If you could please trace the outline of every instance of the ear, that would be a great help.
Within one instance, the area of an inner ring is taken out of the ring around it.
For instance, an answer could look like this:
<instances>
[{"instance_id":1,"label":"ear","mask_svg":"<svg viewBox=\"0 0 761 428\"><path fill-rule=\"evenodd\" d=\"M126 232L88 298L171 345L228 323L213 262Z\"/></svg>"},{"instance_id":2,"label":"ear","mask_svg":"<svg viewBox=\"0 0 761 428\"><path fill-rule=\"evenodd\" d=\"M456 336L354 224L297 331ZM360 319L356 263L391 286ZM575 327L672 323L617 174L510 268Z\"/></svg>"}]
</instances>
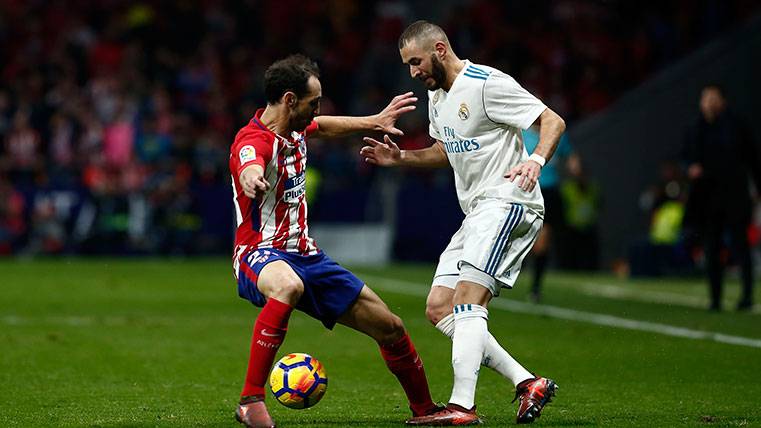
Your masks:
<instances>
[{"instance_id":1,"label":"ear","mask_svg":"<svg viewBox=\"0 0 761 428\"><path fill-rule=\"evenodd\" d=\"M298 98L295 94L295 93L291 91L286 91L281 99L288 107L293 108L297 104Z\"/></svg>"},{"instance_id":2,"label":"ear","mask_svg":"<svg viewBox=\"0 0 761 428\"><path fill-rule=\"evenodd\" d=\"M434 43L434 49L440 61L442 61L446 58L447 54L447 48L446 44L442 41L439 41Z\"/></svg>"}]
</instances>

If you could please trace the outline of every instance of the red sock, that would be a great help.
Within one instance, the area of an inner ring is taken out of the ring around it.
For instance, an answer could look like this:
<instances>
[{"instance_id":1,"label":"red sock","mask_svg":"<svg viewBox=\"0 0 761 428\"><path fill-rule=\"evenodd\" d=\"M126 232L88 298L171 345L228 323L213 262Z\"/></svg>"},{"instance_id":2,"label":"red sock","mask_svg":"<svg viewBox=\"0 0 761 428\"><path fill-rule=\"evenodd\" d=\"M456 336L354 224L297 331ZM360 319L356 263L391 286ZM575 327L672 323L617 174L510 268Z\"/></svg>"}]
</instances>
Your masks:
<instances>
[{"instance_id":1,"label":"red sock","mask_svg":"<svg viewBox=\"0 0 761 428\"><path fill-rule=\"evenodd\" d=\"M398 379L406 393L412 411L415 416L426 414L436 406L433 402L430 395L429 388L422 361L415 349L407 333L405 335L395 343L388 345L380 345L381 353L389 369Z\"/></svg>"},{"instance_id":2,"label":"red sock","mask_svg":"<svg viewBox=\"0 0 761 428\"><path fill-rule=\"evenodd\" d=\"M283 341L287 330L288 321L293 307L270 297L255 322L248 366L244 388L241 394L241 398L252 397L264 398L264 386L278 349Z\"/></svg>"}]
</instances>

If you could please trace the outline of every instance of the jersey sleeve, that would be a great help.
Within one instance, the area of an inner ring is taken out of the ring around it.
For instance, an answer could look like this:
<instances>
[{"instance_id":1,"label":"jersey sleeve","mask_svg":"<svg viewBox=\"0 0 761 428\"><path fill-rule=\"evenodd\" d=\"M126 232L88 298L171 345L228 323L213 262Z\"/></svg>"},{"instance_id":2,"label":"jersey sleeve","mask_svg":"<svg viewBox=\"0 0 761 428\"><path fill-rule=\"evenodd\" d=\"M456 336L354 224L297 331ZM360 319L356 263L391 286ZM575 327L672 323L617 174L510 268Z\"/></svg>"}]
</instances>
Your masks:
<instances>
[{"instance_id":1,"label":"jersey sleeve","mask_svg":"<svg viewBox=\"0 0 761 428\"><path fill-rule=\"evenodd\" d=\"M430 137L436 140L443 141L439 128L435 121L433 102L429 96L428 117L429 115L429 133Z\"/></svg>"},{"instance_id":2,"label":"jersey sleeve","mask_svg":"<svg viewBox=\"0 0 761 428\"><path fill-rule=\"evenodd\" d=\"M483 99L485 111L489 119L495 122L521 129L528 129L536 120L546 108L544 104L521 86L517 81L507 74L496 72L490 75L484 84Z\"/></svg>"},{"instance_id":3,"label":"jersey sleeve","mask_svg":"<svg viewBox=\"0 0 761 428\"><path fill-rule=\"evenodd\" d=\"M306 128L304 132L305 137L309 137L313 134L319 129L319 125L317 121L316 120L312 120L312 121Z\"/></svg>"},{"instance_id":4,"label":"jersey sleeve","mask_svg":"<svg viewBox=\"0 0 761 428\"><path fill-rule=\"evenodd\" d=\"M266 165L271 161L273 154L273 142L267 134L263 133L246 133L248 134L239 135L233 145L231 155L233 159L234 169L235 175L238 176L243 169L253 164L259 165L266 170Z\"/></svg>"}]
</instances>

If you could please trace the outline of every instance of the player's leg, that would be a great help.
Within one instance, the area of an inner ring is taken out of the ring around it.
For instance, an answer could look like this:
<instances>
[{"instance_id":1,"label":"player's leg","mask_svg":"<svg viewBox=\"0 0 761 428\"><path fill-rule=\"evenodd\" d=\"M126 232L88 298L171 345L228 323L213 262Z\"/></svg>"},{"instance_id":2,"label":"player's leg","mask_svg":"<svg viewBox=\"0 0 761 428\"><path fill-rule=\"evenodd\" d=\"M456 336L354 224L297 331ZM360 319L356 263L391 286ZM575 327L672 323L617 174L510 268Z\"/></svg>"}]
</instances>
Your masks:
<instances>
[{"instance_id":1,"label":"player's leg","mask_svg":"<svg viewBox=\"0 0 761 428\"><path fill-rule=\"evenodd\" d=\"M706 229L705 236L704 248L711 303L709 309L716 311L720 311L722 307L722 288L724 268L721 260L722 236L724 229L723 221L720 217L716 216L709 221Z\"/></svg>"},{"instance_id":2,"label":"player's leg","mask_svg":"<svg viewBox=\"0 0 761 428\"><path fill-rule=\"evenodd\" d=\"M436 285L437 280L436 277L426 300L426 317L432 324L438 328L438 324L445 318L452 313L453 299L455 291L453 287L442 285ZM451 334L444 333L447 334L451 339Z\"/></svg>"},{"instance_id":3,"label":"player's leg","mask_svg":"<svg viewBox=\"0 0 761 428\"><path fill-rule=\"evenodd\" d=\"M427 380L422 361L408 335L400 318L391 312L385 303L369 287L364 286L355 302L337 321L342 324L364 333L371 337L378 343L383 358L390 371L397 377L405 392L414 416L424 415L432 412L437 408L431 398Z\"/></svg>"},{"instance_id":4,"label":"player's leg","mask_svg":"<svg viewBox=\"0 0 761 428\"><path fill-rule=\"evenodd\" d=\"M558 189L554 186L550 186L541 188L544 197L545 207L545 215L543 225L538 235L531 251L533 258L534 269L533 274L532 286L529 297L532 302L537 303L541 300L541 289L549 258L552 246L556 240L555 234L562 221L562 198L560 197Z\"/></svg>"},{"instance_id":5,"label":"player's leg","mask_svg":"<svg viewBox=\"0 0 761 428\"><path fill-rule=\"evenodd\" d=\"M526 255L531 249L542 226L542 220L537 213L520 205L513 204L513 209L518 208L518 214L513 216L514 220L504 239L496 241L506 243L499 248L497 255L485 270L492 275L499 285L492 287L486 282L479 279L478 274L482 274L481 270L476 270L472 280L483 285L490 289L493 295L497 295L501 287L512 287L520 273L522 263ZM517 423L531 423L539 417L543 408L555 394L557 386L552 379L532 376L517 384L515 399L520 399L517 414ZM475 248L474 253L479 254L477 241L469 248ZM470 261L476 261L480 259L476 257ZM525 376L530 376L526 371Z\"/></svg>"},{"instance_id":6,"label":"player's leg","mask_svg":"<svg viewBox=\"0 0 761 428\"><path fill-rule=\"evenodd\" d=\"M454 289L443 285L434 285L429 293L426 304L426 315L430 322L434 324L437 329L449 338L453 339L455 328L453 308ZM525 380L533 377L523 366L510 355L491 333L488 333L486 346L481 364L486 367L495 371L516 385Z\"/></svg>"},{"instance_id":7,"label":"player's leg","mask_svg":"<svg viewBox=\"0 0 761 428\"><path fill-rule=\"evenodd\" d=\"M469 425L481 423L475 410L474 398L479 368L484 351L488 332L486 322L487 315L486 306L491 297L491 291L478 284L471 283L461 272L460 276L461 280L457 283L454 296L454 317L455 326L452 345L452 362L454 373L454 384L451 397L446 408L430 415L414 418L407 422L412 425Z\"/></svg>"},{"instance_id":8,"label":"player's leg","mask_svg":"<svg viewBox=\"0 0 761 428\"><path fill-rule=\"evenodd\" d=\"M753 267L747 235L747 228L748 222L741 218L736 221L730 222L729 227L732 246L737 259L741 274L741 295L737 305L737 310L748 310L752 309L753 303Z\"/></svg>"},{"instance_id":9,"label":"player's leg","mask_svg":"<svg viewBox=\"0 0 761 428\"><path fill-rule=\"evenodd\" d=\"M285 261L278 260L268 264L261 269L256 282L257 289L266 297L267 301L257 318L254 326L249 363L245 383L241 396L242 401L254 397L263 398L266 379L278 350L285 337L288 322L291 312L301 296L304 287L299 277Z\"/></svg>"},{"instance_id":10,"label":"player's leg","mask_svg":"<svg viewBox=\"0 0 761 428\"><path fill-rule=\"evenodd\" d=\"M275 260L265 264L254 258L243 257L239 284L245 284L251 288L247 291L267 300L254 324L244 388L241 393L240 404L236 411L236 419L249 427L269 427L275 426L264 404L264 385L277 352L285 337L290 314L302 295L304 287L300 278L284 260Z\"/></svg>"},{"instance_id":11,"label":"player's leg","mask_svg":"<svg viewBox=\"0 0 761 428\"><path fill-rule=\"evenodd\" d=\"M478 378L479 367L483 359L488 337L488 312L487 307L492 295L489 289L476 281L483 281L482 275L489 276L468 265L463 267L453 300L454 306L454 322L455 328L452 340L452 363L454 374L454 385L449 403L458 405L467 411L475 407L475 391Z\"/></svg>"},{"instance_id":12,"label":"player's leg","mask_svg":"<svg viewBox=\"0 0 761 428\"><path fill-rule=\"evenodd\" d=\"M455 327L453 308L453 301L455 290L460 274L460 262L467 237L466 230L468 218L461 229L456 232L440 257L434 277L432 286L426 302L426 315L430 322L434 324L438 330L451 339L454 335ZM487 343L482 362L483 365L496 371L515 385L531 377L530 373L513 358L489 332L487 339ZM486 241L495 240L496 236L492 239L483 239ZM499 229L495 225L491 229Z\"/></svg>"},{"instance_id":13,"label":"player's leg","mask_svg":"<svg viewBox=\"0 0 761 428\"><path fill-rule=\"evenodd\" d=\"M534 259L534 275L532 283L532 287L530 293L530 299L536 303L541 299L541 287L548 260L549 245L552 238L552 229L549 224L545 224L540 232L534 245L532 251Z\"/></svg>"}]
</instances>

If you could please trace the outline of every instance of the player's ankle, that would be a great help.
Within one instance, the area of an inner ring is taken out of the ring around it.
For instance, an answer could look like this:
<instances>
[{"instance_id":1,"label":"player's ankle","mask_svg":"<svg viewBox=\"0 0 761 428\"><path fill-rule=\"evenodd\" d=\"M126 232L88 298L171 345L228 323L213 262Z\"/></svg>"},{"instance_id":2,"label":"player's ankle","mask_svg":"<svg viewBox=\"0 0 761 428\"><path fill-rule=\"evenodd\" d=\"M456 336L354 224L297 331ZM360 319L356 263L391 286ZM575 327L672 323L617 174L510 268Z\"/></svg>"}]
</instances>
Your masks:
<instances>
[{"instance_id":1,"label":"player's ankle","mask_svg":"<svg viewBox=\"0 0 761 428\"><path fill-rule=\"evenodd\" d=\"M446 407L452 410L457 410L462 412L471 413L475 412L476 407L475 404L472 408L468 409L460 405L453 403L448 403Z\"/></svg>"},{"instance_id":2,"label":"player's ankle","mask_svg":"<svg viewBox=\"0 0 761 428\"><path fill-rule=\"evenodd\" d=\"M442 407L432 402L428 403L415 405L410 405L410 409L412 412L414 417L422 416L431 414L441 409Z\"/></svg>"},{"instance_id":3,"label":"player's ankle","mask_svg":"<svg viewBox=\"0 0 761 428\"><path fill-rule=\"evenodd\" d=\"M264 401L264 395L254 394L256 395L249 395L241 396L239 403L240 405L244 405L256 402L263 401Z\"/></svg>"}]
</instances>

